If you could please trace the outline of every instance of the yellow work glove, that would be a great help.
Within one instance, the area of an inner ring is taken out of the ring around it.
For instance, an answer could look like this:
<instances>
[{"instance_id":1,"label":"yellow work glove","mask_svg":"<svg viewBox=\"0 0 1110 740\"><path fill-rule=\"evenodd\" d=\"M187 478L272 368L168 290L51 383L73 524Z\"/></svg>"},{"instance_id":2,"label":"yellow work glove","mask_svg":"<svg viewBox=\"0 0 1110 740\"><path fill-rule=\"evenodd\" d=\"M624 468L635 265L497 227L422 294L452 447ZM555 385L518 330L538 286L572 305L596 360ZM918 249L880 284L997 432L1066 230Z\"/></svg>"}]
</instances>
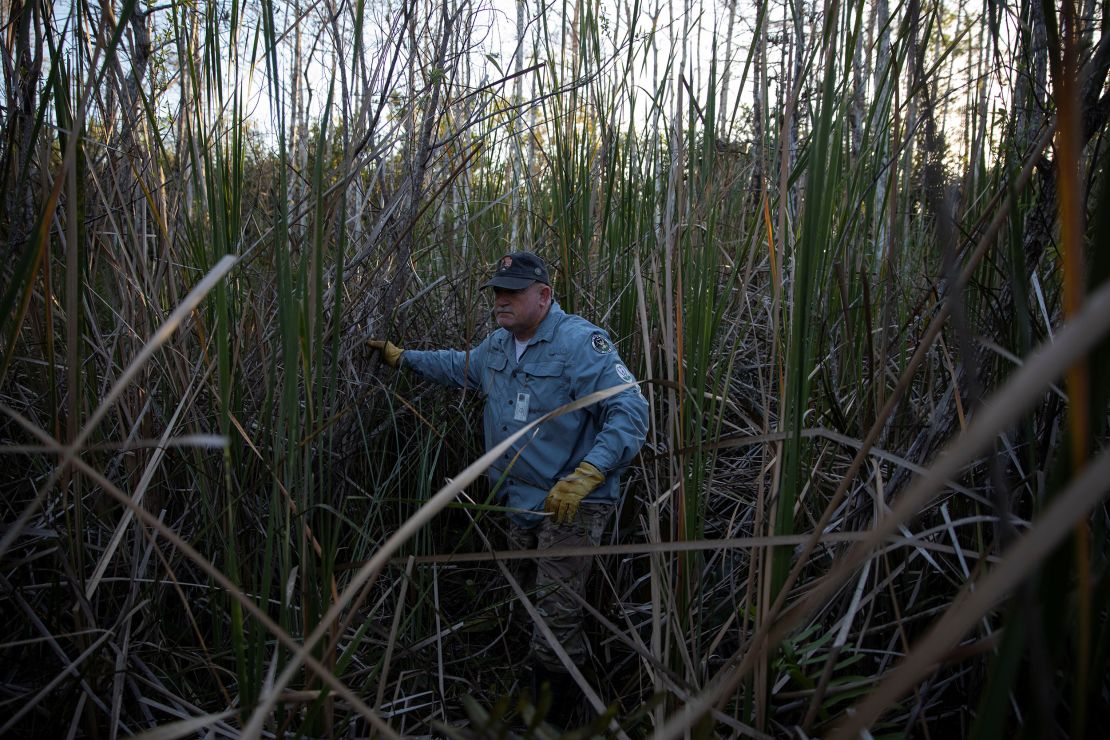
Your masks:
<instances>
[{"instance_id":1,"label":"yellow work glove","mask_svg":"<svg viewBox=\"0 0 1110 740\"><path fill-rule=\"evenodd\" d=\"M573 522L581 501L604 481L604 476L593 464L583 461L574 472L557 482L546 497L544 507L545 511L553 514L556 523L567 525Z\"/></svg>"},{"instance_id":2,"label":"yellow work glove","mask_svg":"<svg viewBox=\"0 0 1110 740\"><path fill-rule=\"evenodd\" d=\"M384 362L392 368L398 368L404 350L388 341L378 340L368 340L367 345L379 351Z\"/></svg>"}]
</instances>

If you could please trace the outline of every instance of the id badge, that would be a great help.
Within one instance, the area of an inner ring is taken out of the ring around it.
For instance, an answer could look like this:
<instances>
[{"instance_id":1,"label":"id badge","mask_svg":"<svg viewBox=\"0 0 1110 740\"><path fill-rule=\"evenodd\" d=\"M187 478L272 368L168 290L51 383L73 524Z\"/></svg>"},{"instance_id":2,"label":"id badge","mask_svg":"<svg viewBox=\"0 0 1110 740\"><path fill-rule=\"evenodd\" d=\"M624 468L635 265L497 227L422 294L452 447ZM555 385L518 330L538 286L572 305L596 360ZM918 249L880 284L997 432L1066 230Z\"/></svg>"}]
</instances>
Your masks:
<instances>
[{"instance_id":1,"label":"id badge","mask_svg":"<svg viewBox=\"0 0 1110 740\"><path fill-rule=\"evenodd\" d=\"M527 421L530 397L530 394L521 392L517 394L514 412L514 421Z\"/></svg>"}]
</instances>

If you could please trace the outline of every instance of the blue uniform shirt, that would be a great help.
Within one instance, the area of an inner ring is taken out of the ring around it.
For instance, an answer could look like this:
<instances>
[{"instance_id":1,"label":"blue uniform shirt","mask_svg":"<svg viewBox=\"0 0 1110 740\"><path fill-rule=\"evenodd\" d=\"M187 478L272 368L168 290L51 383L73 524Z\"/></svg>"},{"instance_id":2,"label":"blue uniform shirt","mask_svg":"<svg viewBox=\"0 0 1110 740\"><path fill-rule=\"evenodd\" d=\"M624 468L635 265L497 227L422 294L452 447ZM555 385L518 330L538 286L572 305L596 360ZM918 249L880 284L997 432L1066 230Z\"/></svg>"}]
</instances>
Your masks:
<instances>
[{"instance_id":1,"label":"blue uniform shirt","mask_svg":"<svg viewBox=\"0 0 1110 740\"><path fill-rule=\"evenodd\" d=\"M445 350L427 351L406 350L402 356L403 365L442 385L480 389L485 395L484 434L487 450L535 419L580 397L636 380L622 362L607 334L581 317L566 313L554 302L517 362L514 336L500 327L470 351ZM589 503L612 504L619 498L619 475L635 456L646 438L648 404L638 389L629 389L585 408L551 419L517 441L488 471L492 482L501 480L506 506L527 510L542 510L544 499L556 481L574 471L581 461L589 462L605 475L605 481L583 501ZM539 517L509 514L518 524L537 524Z\"/></svg>"}]
</instances>

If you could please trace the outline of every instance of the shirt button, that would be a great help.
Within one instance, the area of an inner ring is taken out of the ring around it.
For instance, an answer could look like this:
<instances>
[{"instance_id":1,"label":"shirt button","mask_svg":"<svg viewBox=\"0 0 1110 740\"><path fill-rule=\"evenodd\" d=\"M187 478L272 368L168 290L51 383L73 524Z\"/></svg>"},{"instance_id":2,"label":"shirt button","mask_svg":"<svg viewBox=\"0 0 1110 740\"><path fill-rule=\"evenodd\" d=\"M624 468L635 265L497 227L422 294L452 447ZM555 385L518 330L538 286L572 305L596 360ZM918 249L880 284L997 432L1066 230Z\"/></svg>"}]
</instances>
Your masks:
<instances>
[{"instance_id":1,"label":"shirt button","mask_svg":"<svg viewBox=\"0 0 1110 740\"><path fill-rule=\"evenodd\" d=\"M503 426L502 429L503 431L507 431L507 426Z\"/></svg>"}]
</instances>

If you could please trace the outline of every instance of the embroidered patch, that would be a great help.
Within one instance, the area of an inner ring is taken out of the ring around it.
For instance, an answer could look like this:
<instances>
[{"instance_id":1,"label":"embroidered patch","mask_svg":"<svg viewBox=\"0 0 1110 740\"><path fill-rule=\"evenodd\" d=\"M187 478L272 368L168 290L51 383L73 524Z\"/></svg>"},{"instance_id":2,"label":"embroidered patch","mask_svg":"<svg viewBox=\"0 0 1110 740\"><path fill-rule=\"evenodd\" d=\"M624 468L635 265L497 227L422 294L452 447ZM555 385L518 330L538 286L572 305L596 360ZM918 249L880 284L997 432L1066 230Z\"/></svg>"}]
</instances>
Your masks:
<instances>
[{"instance_id":1,"label":"embroidered patch","mask_svg":"<svg viewBox=\"0 0 1110 740\"><path fill-rule=\"evenodd\" d=\"M601 333L594 333L591 338L591 344L594 350L601 354L607 354L613 352L613 346Z\"/></svg>"},{"instance_id":2,"label":"embroidered patch","mask_svg":"<svg viewBox=\"0 0 1110 740\"><path fill-rule=\"evenodd\" d=\"M622 364L618 364L615 368L615 371L619 378L626 383L635 383L635 378L631 372Z\"/></svg>"},{"instance_id":3,"label":"embroidered patch","mask_svg":"<svg viewBox=\"0 0 1110 740\"><path fill-rule=\"evenodd\" d=\"M505 256L502 260L499 268L503 271L508 269L512 264L512 258L509 256Z\"/></svg>"}]
</instances>

